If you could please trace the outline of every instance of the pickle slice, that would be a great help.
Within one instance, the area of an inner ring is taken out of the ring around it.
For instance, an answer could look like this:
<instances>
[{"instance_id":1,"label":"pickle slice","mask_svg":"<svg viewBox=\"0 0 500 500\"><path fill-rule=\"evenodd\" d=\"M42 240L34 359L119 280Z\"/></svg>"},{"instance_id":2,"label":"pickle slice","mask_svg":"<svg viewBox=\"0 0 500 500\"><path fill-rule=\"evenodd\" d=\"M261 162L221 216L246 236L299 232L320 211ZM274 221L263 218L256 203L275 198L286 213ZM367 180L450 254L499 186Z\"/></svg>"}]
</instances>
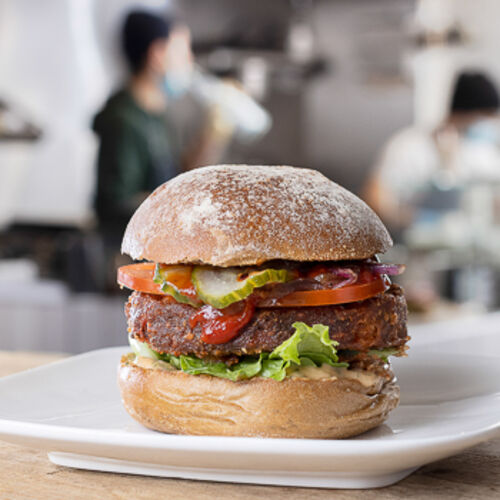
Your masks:
<instances>
[{"instance_id":1,"label":"pickle slice","mask_svg":"<svg viewBox=\"0 0 500 500\"><path fill-rule=\"evenodd\" d=\"M284 283L294 278L293 274L286 270L267 269L255 271L247 270L240 268L221 268L215 269L202 266L195 266L193 270L191 278L198 295L202 301L216 308L221 309L225 308L234 303L242 300L249 296L255 288L261 287L270 283Z\"/></svg>"},{"instance_id":2,"label":"pickle slice","mask_svg":"<svg viewBox=\"0 0 500 500\"><path fill-rule=\"evenodd\" d=\"M191 297L184 293L191 283L192 266L172 266L164 267L156 263L153 281L158 284L159 284L163 292L171 296L178 302L188 304L194 307L200 307L201 303L196 297Z\"/></svg>"}]
</instances>

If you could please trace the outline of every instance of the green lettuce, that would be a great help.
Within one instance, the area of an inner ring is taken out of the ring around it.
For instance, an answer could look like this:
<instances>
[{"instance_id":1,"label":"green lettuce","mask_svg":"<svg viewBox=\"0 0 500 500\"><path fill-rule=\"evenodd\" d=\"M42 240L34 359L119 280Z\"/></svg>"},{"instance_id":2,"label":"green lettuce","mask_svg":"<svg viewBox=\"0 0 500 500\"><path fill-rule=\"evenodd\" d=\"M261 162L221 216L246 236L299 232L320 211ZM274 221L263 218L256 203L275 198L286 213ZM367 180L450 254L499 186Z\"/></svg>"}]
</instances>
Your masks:
<instances>
[{"instance_id":1,"label":"green lettuce","mask_svg":"<svg viewBox=\"0 0 500 500\"><path fill-rule=\"evenodd\" d=\"M234 381L248 379L257 376L270 378L281 381L290 373L302 366L320 366L325 363L337 367L347 367L348 363L339 363L336 348L338 343L330 339L327 326L317 324L310 327L301 321L293 324L295 332L292 336L270 353L262 353L258 356L243 356L238 363L229 366L224 363L205 360L192 356L182 355L178 357L170 354L159 354L146 345L130 337L130 345L135 354L166 361L176 368L193 375L204 374L228 379Z\"/></svg>"},{"instance_id":2,"label":"green lettuce","mask_svg":"<svg viewBox=\"0 0 500 500\"><path fill-rule=\"evenodd\" d=\"M153 359L158 360L161 358L161 354L160 354L149 347L147 343L139 341L131 336L129 336L129 344L133 351L137 356L147 357Z\"/></svg>"},{"instance_id":3,"label":"green lettuce","mask_svg":"<svg viewBox=\"0 0 500 500\"><path fill-rule=\"evenodd\" d=\"M270 355L270 359L282 359L286 361L291 361L299 365L301 364L301 358L308 358L313 361L319 366L324 363L334 366L338 365L338 358L336 348L339 343L329 338L329 327L320 324L316 324L311 327L302 322L297 322L292 325L296 330L293 335L274 350Z\"/></svg>"},{"instance_id":4,"label":"green lettuce","mask_svg":"<svg viewBox=\"0 0 500 500\"><path fill-rule=\"evenodd\" d=\"M177 367L187 373L195 375L204 374L229 379L233 381L250 378L257 375L261 371L262 365L261 358L246 357L236 364L229 366L222 362L211 362L203 360L193 356L180 356L180 366ZM169 358L174 357L170 355Z\"/></svg>"},{"instance_id":5,"label":"green lettuce","mask_svg":"<svg viewBox=\"0 0 500 500\"><path fill-rule=\"evenodd\" d=\"M381 349L371 349L366 352L369 356L376 357L380 358L383 362L387 363L390 356L401 356L403 351L400 347L389 347ZM359 351L345 349L341 351L343 357L351 360L356 357L359 353Z\"/></svg>"},{"instance_id":6,"label":"green lettuce","mask_svg":"<svg viewBox=\"0 0 500 500\"><path fill-rule=\"evenodd\" d=\"M302 322L296 322L292 325L296 331L292 336L271 352L267 360L268 364L272 364L273 370L266 370L263 376L267 376L276 380L282 380L286 377L287 373L295 370L302 366L320 366L323 364L340 367L347 367L348 363L339 363L336 348L339 343L329 338L329 327L320 324L316 324L311 327Z\"/></svg>"},{"instance_id":7,"label":"green lettuce","mask_svg":"<svg viewBox=\"0 0 500 500\"><path fill-rule=\"evenodd\" d=\"M400 348L394 348L388 347L390 348L386 348L378 350L369 350L368 353L369 355L377 357L381 359L386 363L388 362L389 355L390 356L398 355L400 352Z\"/></svg>"}]
</instances>

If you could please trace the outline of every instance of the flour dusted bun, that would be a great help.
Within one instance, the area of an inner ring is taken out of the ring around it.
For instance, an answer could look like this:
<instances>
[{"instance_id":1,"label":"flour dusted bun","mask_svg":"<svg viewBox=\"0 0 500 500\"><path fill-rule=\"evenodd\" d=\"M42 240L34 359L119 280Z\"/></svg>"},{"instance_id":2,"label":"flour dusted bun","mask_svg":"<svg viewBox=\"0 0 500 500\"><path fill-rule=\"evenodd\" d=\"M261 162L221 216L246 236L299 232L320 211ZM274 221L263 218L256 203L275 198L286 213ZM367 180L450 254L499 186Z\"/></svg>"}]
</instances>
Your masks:
<instances>
[{"instance_id":1,"label":"flour dusted bun","mask_svg":"<svg viewBox=\"0 0 500 500\"><path fill-rule=\"evenodd\" d=\"M314 170L281 166L222 165L200 168L180 175L157 188L144 202L130 220L123 239L122 250L134 259L144 259L167 264L188 263L200 263L217 266L252 265L275 259L302 261L314 261L364 259L386 251L392 244L389 234L377 215L359 198Z\"/></svg>"},{"instance_id":2,"label":"flour dusted bun","mask_svg":"<svg viewBox=\"0 0 500 500\"><path fill-rule=\"evenodd\" d=\"M381 377L375 377L373 384L366 386L356 380L345 378L327 378L318 380L302 378L287 378L280 382L265 378L257 378L236 382L205 375L190 375L180 371L138 366L132 362L133 356L123 356L119 370L119 384L124 405L129 414L140 423L151 429L169 433L198 435L251 436L282 438L345 438L359 434L377 426L385 420L389 412L397 406L399 399L399 388L394 381L387 382Z\"/></svg>"}]
</instances>

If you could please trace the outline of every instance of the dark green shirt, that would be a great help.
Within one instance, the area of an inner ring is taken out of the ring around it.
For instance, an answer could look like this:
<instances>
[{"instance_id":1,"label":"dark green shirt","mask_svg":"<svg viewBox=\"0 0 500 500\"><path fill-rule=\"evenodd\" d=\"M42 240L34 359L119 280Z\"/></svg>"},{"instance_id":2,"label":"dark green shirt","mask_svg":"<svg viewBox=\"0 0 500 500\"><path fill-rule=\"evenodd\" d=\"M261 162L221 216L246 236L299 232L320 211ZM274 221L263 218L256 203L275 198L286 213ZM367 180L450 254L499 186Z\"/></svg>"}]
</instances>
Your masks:
<instances>
[{"instance_id":1,"label":"dark green shirt","mask_svg":"<svg viewBox=\"0 0 500 500\"><path fill-rule=\"evenodd\" d=\"M137 207L140 193L151 191L164 182L179 173L179 148L175 130L165 114L153 114L146 111L137 104L128 90L121 90L110 98L103 109L94 119L93 128L100 140L97 169L97 187L95 199L95 208L101 225L117 225L124 226Z\"/></svg>"}]
</instances>

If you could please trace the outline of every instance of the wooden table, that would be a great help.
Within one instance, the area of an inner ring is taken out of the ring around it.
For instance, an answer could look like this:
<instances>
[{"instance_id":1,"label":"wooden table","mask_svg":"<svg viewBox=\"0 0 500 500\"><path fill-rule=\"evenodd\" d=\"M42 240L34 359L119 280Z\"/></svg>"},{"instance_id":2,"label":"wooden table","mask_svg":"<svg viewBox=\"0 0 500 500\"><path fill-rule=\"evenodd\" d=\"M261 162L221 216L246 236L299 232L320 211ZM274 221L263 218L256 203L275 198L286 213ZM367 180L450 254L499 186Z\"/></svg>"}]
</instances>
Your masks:
<instances>
[{"instance_id":1,"label":"wooden table","mask_svg":"<svg viewBox=\"0 0 500 500\"><path fill-rule=\"evenodd\" d=\"M35 500L47 499L53 500L62 499L142 499L185 498L191 500L216 499L261 499L284 498L291 500L318 498L359 499L396 499L419 498L430 500L437 498L450 499L500 499L500 438L478 446L456 456L425 466L406 479L393 486L371 490L330 490L230 484L112 474L70 469L54 465L49 461L45 452L0 442L0 500L31 499ZM0 376L22 370L58 359L62 355L31 353L10 353L0 351Z\"/></svg>"}]
</instances>

